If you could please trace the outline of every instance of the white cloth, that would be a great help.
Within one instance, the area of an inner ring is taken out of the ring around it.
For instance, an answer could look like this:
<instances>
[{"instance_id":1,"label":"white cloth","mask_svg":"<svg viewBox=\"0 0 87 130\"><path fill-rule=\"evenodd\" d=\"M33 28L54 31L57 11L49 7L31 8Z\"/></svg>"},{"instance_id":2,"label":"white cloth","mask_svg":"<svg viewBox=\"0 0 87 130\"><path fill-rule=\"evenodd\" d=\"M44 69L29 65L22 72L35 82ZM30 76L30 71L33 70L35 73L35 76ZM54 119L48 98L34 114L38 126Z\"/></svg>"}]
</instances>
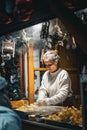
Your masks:
<instances>
[{"instance_id":1,"label":"white cloth","mask_svg":"<svg viewBox=\"0 0 87 130\"><path fill-rule=\"evenodd\" d=\"M45 72L42 79L41 86L39 90L38 96L37 103L39 102L43 104L40 105L55 105L63 102L68 96L71 91L72 93L71 86L71 81L69 75L67 71L60 68L56 71L57 72L51 73L48 71Z\"/></svg>"}]
</instances>

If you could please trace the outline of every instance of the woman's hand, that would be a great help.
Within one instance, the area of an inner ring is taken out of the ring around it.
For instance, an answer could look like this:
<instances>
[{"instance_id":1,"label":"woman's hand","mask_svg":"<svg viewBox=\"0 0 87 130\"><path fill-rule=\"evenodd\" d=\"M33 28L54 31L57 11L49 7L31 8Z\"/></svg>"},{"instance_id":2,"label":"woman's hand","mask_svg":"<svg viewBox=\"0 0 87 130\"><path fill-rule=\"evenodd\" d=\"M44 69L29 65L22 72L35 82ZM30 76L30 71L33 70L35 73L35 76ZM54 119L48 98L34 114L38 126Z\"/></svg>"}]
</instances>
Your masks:
<instances>
[{"instance_id":1,"label":"woman's hand","mask_svg":"<svg viewBox=\"0 0 87 130\"><path fill-rule=\"evenodd\" d=\"M38 100L35 104L39 106L47 106L47 104L45 100L46 99L41 99L43 100Z\"/></svg>"}]
</instances>

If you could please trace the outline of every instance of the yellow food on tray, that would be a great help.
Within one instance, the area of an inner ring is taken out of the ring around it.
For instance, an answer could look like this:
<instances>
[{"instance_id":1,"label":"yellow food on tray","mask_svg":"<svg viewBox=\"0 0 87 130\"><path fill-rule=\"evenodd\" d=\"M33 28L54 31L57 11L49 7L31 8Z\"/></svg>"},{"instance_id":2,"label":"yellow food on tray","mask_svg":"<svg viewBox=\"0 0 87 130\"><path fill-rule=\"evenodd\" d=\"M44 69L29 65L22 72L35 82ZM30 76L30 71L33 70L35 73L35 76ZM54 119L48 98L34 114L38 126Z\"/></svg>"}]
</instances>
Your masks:
<instances>
[{"instance_id":1,"label":"yellow food on tray","mask_svg":"<svg viewBox=\"0 0 87 130\"><path fill-rule=\"evenodd\" d=\"M28 101L29 100L18 100L16 101L11 101L12 108L15 109L16 109L22 106L29 104Z\"/></svg>"},{"instance_id":2,"label":"yellow food on tray","mask_svg":"<svg viewBox=\"0 0 87 130\"><path fill-rule=\"evenodd\" d=\"M60 112L53 114L52 114L47 117L49 119L58 121L65 122L73 124L82 125L82 110L81 106L80 109L78 109L73 106L71 107L62 108Z\"/></svg>"},{"instance_id":3,"label":"yellow food on tray","mask_svg":"<svg viewBox=\"0 0 87 130\"><path fill-rule=\"evenodd\" d=\"M29 104L31 105L25 105L20 107L15 110L17 110L25 112L35 112L37 109L39 107L33 104Z\"/></svg>"}]
</instances>

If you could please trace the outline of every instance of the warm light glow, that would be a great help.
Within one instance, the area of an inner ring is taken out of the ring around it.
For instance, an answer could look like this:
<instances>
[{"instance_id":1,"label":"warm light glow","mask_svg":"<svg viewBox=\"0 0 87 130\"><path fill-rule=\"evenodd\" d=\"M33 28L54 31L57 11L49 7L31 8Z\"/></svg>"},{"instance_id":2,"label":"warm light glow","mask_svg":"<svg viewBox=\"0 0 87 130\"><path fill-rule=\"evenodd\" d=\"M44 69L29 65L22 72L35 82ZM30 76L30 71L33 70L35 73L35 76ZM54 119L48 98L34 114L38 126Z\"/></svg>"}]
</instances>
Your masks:
<instances>
[{"instance_id":1,"label":"warm light glow","mask_svg":"<svg viewBox=\"0 0 87 130\"><path fill-rule=\"evenodd\" d=\"M41 30L42 24L36 24L38 25L34 25L33 28L35 30Z\"/></svg>"}]
</instances>

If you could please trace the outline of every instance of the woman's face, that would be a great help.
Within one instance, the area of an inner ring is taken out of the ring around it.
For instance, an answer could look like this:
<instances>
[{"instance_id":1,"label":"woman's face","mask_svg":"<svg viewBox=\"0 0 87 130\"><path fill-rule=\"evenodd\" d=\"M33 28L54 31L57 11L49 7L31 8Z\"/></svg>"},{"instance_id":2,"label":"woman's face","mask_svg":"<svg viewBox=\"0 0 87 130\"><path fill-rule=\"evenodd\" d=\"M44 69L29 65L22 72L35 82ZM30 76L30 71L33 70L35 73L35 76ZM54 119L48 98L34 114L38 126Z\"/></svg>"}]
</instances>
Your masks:
<instances>
[{"instance_id":1,"label":"woman's face","mask_svg":"<svg viewBox=\"0 0 87 130\"><path fill-rule=\"evenodd\" d=\"M51 72L55 72L58 68L58 62L56 61L52 61L48 59L44 59L44 62L45 66L47 69L48 70Z\"/></svg>"}]
</instances>

